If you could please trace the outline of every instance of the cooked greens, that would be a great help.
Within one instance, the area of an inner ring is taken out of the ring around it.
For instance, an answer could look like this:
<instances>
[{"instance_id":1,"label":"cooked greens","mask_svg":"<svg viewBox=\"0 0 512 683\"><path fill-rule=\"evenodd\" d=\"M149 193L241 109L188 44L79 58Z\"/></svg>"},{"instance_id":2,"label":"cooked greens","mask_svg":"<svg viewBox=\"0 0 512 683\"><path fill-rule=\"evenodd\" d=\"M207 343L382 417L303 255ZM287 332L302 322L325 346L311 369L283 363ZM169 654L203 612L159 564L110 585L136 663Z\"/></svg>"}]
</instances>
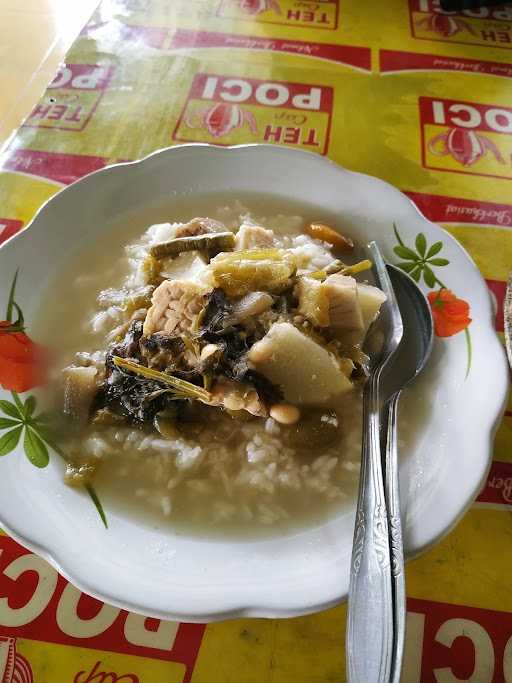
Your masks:
<instances>
[{"instance_id":1,"label":"cooked greens","mask_svg":"<svg viewBox=\"0 0 512 683\"><path fill-rule=\"evenodd\" d=\"M195 236L189 236L177 238L161 243L155 245L150 248L150 255L155 258L159 259L170 256L176 256L182 252L191 251L204 251L209 253L232 249L236 238L232 232L223 232L221 233L214 233Z\"/></svg>"}]
</instances>

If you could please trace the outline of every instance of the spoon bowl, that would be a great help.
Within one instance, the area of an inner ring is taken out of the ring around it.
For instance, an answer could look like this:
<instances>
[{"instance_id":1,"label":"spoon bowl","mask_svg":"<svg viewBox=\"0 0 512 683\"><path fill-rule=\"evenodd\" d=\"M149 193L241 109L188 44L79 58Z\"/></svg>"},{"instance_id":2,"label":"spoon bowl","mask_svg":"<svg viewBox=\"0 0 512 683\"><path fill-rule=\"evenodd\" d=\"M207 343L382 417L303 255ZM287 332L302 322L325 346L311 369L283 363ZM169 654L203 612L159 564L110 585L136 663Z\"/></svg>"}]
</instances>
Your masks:
<instances>
[{"instance_id":1,"label":"spoon bowl","mask_svg":"<svg viewBox=\"0 0 512 683\"><path fill-rule=\"evenodd\" d=\"M434 339L432 314L428 302L416 283L409 275L394 265L387 264L387 268L401 315L403 327L403 333L401 342L386 371L385 393L390 396L404 388L423 370L431 354Z\"/></svg>"}]
</instances>

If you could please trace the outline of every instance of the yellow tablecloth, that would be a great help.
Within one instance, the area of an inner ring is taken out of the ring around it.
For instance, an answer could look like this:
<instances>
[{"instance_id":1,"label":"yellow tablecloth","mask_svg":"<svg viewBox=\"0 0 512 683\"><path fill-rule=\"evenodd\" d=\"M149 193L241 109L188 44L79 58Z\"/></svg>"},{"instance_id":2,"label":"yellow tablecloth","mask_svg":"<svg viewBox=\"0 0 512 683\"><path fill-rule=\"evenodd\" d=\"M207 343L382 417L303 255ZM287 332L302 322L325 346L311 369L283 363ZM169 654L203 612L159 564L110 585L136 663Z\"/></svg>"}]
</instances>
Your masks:
<instances>
[{"instance_id":1,"label":"yellow tablecloth","mask_svg":"<svg viewBox=\"0 0 512 683\"><path fill-rule=\"evenodd\" d=\"M408 193L427 217L445 226L471 253L501 308L508 269L512 264L512 8L469 10L456 15L441 12L438 0L397 0L360 2L350 0L105 0L72 46L61 69L0 160L0 243L23 227L43 201L78 177L116 161L136 159L158 148L190 140L226 144L264 141L312 150L352 169L382 177ZM160 622L120 611L79 593L41 559L0 534L0 680L4 683L32 681L46 683L168 683L182 681L195 683L330 682L345 680L343 641L346 606L312 616L287 620L240 620L206 626ZM408 629L403 681L474 681L479 683L512 681L512 596L510 574L512 554L512 413L507 413L498 431L491 471L481 494L460 523L438 546L408 565ZM499 314L495 325L502 334L504 321Z\"/></svg>"}]
</instances>

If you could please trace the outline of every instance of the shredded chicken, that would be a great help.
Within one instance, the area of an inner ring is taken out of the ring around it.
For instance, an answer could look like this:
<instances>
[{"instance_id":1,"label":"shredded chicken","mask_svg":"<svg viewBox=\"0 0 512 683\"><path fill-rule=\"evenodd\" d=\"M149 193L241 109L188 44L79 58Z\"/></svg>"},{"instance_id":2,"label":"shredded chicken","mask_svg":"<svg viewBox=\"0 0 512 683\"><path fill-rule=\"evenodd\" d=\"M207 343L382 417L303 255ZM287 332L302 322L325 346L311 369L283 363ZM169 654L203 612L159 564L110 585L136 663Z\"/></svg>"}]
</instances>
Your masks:
<instances>
[{"instance_id":1,"label":"shredded chicken","mask_svg":"<svg viewBox=\"0 0 512 683\"><path fill-rule=\"evenodd\" d=\"M149 309L144 323L143 332L146 336L160 332L168 334L181 334L194 330L198 315L205 305L205 296L210 290L207 286L187 280L165 280L155 290L152 297L152 305Z\"/></svg>"}]
</instances>

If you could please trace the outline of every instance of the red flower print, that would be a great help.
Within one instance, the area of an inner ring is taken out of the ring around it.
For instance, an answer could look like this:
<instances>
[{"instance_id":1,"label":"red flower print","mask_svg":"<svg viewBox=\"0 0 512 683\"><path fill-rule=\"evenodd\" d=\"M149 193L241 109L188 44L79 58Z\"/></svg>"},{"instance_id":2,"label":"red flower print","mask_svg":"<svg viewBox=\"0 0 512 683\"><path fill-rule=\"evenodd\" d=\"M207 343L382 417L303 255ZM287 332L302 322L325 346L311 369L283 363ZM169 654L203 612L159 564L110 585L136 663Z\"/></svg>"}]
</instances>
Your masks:
<instances>
[{"instance_id":1,"label":"red flower print","mask_svg":"<svg viewBox=\"0 0 512 683\"><path fill-rule=\"evenodd\" d=\"M0 321L0 384L4 389L21 393L41 384L44 379L45 354L41 346L35 343L22 331L9 331L13 324L8 321Z\"/></svg>"},{"instance_id":2,"label":"red flower print","mask_svg":"<svg viewBox=\"0 0 512 683\"><path fill-rule=\"evenodd\" d=\"M438 337L450 337L466 329L472 321L469 316L470 310L469 304L464 300L457 298L453 292L447 289L441 289L434 292L429 292L427 296L431 306L434 323L435 332Z\"/></svg>"}]
</instances>

